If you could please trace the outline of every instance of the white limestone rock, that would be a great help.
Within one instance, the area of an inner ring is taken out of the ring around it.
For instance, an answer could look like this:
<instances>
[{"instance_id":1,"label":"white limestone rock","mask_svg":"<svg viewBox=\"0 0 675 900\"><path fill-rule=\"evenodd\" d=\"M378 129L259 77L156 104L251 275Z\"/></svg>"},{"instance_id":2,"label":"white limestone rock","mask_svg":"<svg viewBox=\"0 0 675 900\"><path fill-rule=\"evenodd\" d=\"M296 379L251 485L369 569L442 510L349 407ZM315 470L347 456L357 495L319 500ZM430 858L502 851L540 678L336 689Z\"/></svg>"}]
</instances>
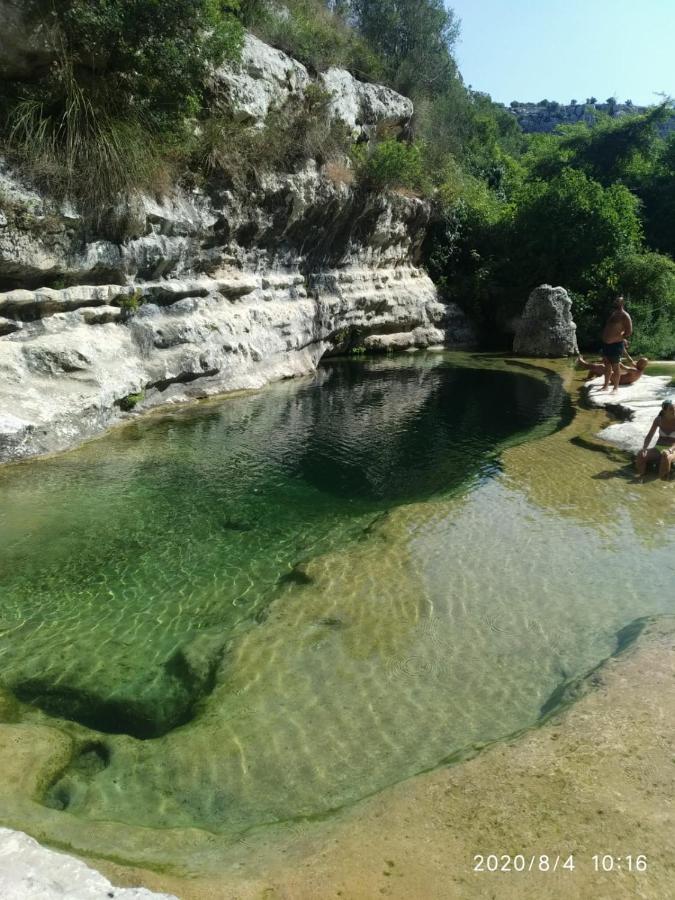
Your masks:
<instances>
[{"instance_id":1,"label":"white limestone rock","mask_svg":"<svg viewBox=\"0 0 675 900\"><path fill-rule=\"evenodd\" d=\"M0 827L0 896L5 900L106 900L113 897L117 900L178 900L172 895L155 893L144 888L122 888L113 886L104 876L76 858L44 848L34 839L23 833Z\"/></svg>"},{"instance_id":2,"label":"white limestone rock","mask_svg":"<svg viewBox=\"0 0 675 900\"><path fill-rule=\"evenodd\" d=\"M533 357L563 357L578 354L576 334L576 325L573 320L571 311L572 303L567 291L561 287L554 287L544 284L534 289L530 295L516 329L513 348L515 353Z\"/></svg>"},{"instance_id":3,"label":"white limestone rock","mask_svg":"<svg viewBox=\"0 0 675 900\"><path fill-rule=\"evenodd\" d=\"M339 345L345 330L377 349L403 349L458 340L458 333L448 332L449 321L457 322L458 311L439 304L434 286L427 275L410 265L378 268L354 262L352 266L319 274L308 282L298 270L267 271L263 274L221 272L218 278L142 284L137 288L148 300L132 315L106 305L53 313L23 324L21 331L0 338L0 461L18 459L69 448L125 418L158 406L245 388L257 388L270 381L313 371L325 352ZM122 411L123 399L131 394L144 394L132 413ZM118 286L97 286L97 297L121 290Z\"/></svg>"},{"instance_id":4,"label":"white limestone rock","mask_svg":"<svg viewBox=\"0 0 675 900\"><path fill-rule=\"evenodd\" d=\"M416 264L431 212L429 202L396 194L369 194L332 182L313 159L290 171L260 173L246 190L215 180L205 192L176 188L164 199L134 195L91 232L75 211L35 190L0 161L0 209L7 219L0 236L0 306L0 462L66 449L145 409L244 388L257 388L272 380L313 371L324 353L359 344L381 349L405 349L439 343L464 346L473 342L466 320L456 305L440 303L432 281ZM249 35L241 68L217 74L251 122L305 89L311 79L302 65ZM413 112L410 102L384 87L361 84L347 74L331 69L323 83L334 88L333 113L356 131L374 128L380 122L403 125ZM132 412L123 411L129 394L144 394Z\"/></svg>"},{"instance_id":5,"label":"white limestone rock","mask_svg":"<svg viewBox=\"0 0 675 900\"><path fill-rule=\"evenodd\" d=\"M330 111L333 118L346 124L357 137L363 134L370 136L379 125L387 125L399 131L409 124L413 114L413 104L409 99L382 85L364 83L357 80L346 69L330 68L320 76L322 85L331 95Z\"/></svg>"},{"instance_id":6,"label":"white limestone rock","mask_svg":"<svg viewBox=\"0 0 675 900\"><path fill-rule=\"evenodd\" d=\"M636 453L642 448L645 437L661 407L663 400L667 398L675 400L675 392L671 387L671 376L652 376L644 375L632 385L620 386L617 393L612 393L611 389L606 391L601 390L605 378L601 376L588 382L585 386L586 396L592 406L609 409L619 413L625 420L611 424L600 432L598 436L619 448L631 453Z\"/></svg>"},{"instance_id":7,"label":"white limestone rock","mask_svg":"<svg viewBox=\"0 0 675 900\"><path fill-rule=\"evenodd\" d=\"M304 66L281 51L271 47L249 33L245 37L241 60L238 65L228 63L218 68L214 74L214 86L217 93L222 93L224 103L237 120L262 127L270 109L281 107L292 97L301 97L310 81L309 73Z\"/></svg>"}]
</instances>

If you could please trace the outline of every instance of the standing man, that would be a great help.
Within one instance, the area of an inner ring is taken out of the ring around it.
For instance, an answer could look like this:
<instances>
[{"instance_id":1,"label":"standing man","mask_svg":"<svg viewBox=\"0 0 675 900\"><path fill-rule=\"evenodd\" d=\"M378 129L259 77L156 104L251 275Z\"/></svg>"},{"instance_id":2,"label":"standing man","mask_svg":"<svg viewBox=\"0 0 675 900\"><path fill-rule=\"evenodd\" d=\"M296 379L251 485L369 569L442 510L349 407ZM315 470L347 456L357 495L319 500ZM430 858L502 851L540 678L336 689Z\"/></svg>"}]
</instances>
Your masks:
<instances>
[{"instance_id":1,"label":"standing man","mask_svg":"<svg viewBox=\"0 0 675 900\"><path fill-rule=\"evenodd\" d=\"M614 299L614 309L607 321L601 334L604 369L604 383L601 390L606 390L609 386L610 378L613 384L613 394L618 391L621 376L620 363L625 344L632 334L633 328L631 317L624 308L624 298L621 294Z\"/></svg>"}]
</instances>

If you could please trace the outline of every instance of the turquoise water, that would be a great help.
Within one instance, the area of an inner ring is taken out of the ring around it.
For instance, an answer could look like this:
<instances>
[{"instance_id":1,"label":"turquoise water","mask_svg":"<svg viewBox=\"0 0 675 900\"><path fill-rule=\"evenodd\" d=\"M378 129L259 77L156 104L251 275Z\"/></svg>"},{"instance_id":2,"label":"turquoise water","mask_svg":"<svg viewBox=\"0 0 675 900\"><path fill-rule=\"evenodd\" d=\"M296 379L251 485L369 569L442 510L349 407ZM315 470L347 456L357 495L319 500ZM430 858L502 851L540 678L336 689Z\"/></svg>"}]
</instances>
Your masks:
<instances>
[{"instance_id":1,"label":"turquoise water","mask_svg":"<svg viewBox=\"0 0 675 900\"><path fill-rule=\"evenodd\" d=\"M588 670L616 647L617 632L637 617L670 610L675 542L661 485L633 486L617 465L572 443L579 430L559 376L487 359L433 353L387 359L327 363L316 376L135 424L72 453L0 470L0 684L21 698L23 722L50 722L75 738L74 758L43 796L47 829L104 821L162 829L194 827L231 836L257 825L328 812L472 747L533 723L561 684Z\"/></svg>"},{"instance_id":2,"label":"turquoise water","mask_svg":"<svg viewBox=\"0 0 675 900\"><path fill-rule=\"evenodd\" d=\"M317 378L304 384L276 386L261 394L230 399L219 405L131 428L74 454L10 469L2 478L0 525L0 588L3 598L0 643L1 682L27 701L102 730L128 732L140 737L154 737L191 717L193 703L167 666L194 637L217 658L232 628L263 616L283 577L292 578L296 563L355 539L376 516L402 502L453 491L472 480L486 479L496 470L495 446L561 414L559 396L550 409L551 390L545 382L522 375L449 367L432 356L426 363L336 362L325 366Z\"/></svg>"}]
</instances>

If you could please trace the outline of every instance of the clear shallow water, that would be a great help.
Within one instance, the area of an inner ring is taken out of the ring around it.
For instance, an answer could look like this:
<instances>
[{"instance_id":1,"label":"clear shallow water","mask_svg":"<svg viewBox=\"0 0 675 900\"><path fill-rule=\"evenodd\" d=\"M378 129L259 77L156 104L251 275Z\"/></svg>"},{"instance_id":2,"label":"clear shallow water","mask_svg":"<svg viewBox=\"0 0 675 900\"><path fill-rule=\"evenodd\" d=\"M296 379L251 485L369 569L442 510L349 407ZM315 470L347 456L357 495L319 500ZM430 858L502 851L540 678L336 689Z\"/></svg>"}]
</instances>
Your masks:
<instances>
[{"instance_id":1,"label":"clear shallow water","mask_svg":"<svg viewBox=\"0 0 675 900\"><path fill-rule=\"evenodd\" d=\"M637 616L671 610L674 539L667 496L653 484L640 488L614 476L621 467L570 443L571 417L559 379L527 375L527 369L430 354L382 361L330 364L314 380L278 385L263 392L127 429L66 456L1 472L0 555L0 681L29 702L102 731L47 793L46 803L66 821L108 820L161 828L195 826L228 835L258 824L326 812L443 760L459 750L530 725L560 683L585 671L613 650L617 632ZM503 450L504 470L494 453Z\"/></svg>"}]
</instances>

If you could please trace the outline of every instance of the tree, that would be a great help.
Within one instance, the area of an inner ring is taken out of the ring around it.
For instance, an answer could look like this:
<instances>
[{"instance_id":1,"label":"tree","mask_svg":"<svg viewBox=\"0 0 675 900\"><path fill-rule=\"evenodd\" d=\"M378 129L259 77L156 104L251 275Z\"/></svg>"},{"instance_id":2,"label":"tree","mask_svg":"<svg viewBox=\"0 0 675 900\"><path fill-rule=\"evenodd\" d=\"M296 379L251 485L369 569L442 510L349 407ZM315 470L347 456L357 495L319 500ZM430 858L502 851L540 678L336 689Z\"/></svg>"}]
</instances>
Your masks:
<instances>
[{"instance_id":1,"label":"tree","mask_svg":"<svg viewBox=\"0 0 675 900\"><path fill-rule=\"evenodd\" d=\"M424 96L433 97L441 95L458 75L452 53L459 33L460 23L452 10L444 6L442 0L352 0L351 11L356 26L371 45L386 61L390 82L396 89L409 96Z\"/></svg>"},{"instance_id":2,"label":"tree","mask_svg":"<svg viewBox=\"0 0 675 900\"><path fill-rule=\"evenodd\" d=\"M530 290L539 283L561 284L584 299L578 306L576 317L580 341L587 345L595 339L598 319L603 317L609 291L617 289L616 267L623 257L640 249L642 234L638 200L625 186L617 184L604 187L580 171L567 168L560 175L548 181L526 182L518 199L516 212L506 238L503 260L499 262L494 276L503 293L500 302L503 314L516 315Z\"/></svg>"}]
</instances>

